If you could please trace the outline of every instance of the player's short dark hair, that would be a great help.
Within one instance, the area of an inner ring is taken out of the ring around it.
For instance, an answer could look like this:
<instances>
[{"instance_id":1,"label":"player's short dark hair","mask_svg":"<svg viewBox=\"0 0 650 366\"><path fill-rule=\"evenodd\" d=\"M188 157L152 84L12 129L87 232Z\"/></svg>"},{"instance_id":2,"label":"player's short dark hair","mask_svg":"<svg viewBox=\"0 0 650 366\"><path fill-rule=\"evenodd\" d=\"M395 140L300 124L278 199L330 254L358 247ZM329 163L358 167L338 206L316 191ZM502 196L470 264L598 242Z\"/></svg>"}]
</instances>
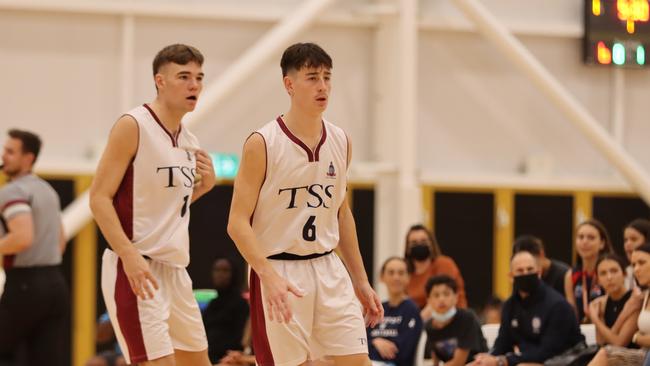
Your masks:
<instances>
[{"instance_id":1,"label":"player's short dark hair","mask_svg":"<svg viewBox=\"0 0 650 366\"><path fill-rule=\"evenodd\" d=\"M191 62L194 62L202 66L204 61L204 58L200 51L195 47L183 44L173 44L163 48L163 49L158 52L153 61L153 74L156 75L162 66L169 63L175 63L181 65L185 65Z\"/></svg>"},{"instance_id":2,"label":"player's short dark hair","mask_svg":"<svg viewBox=\"0 0 650 366\"><path fill-rule=\"evenodd\" d=\"M15 129L11 129L7 132L10 138L21 140L22 144L22 153L31 153L34 155L34 159L33 163L35 162L40 152L41 147L42 143L40 137L34 133L24 130Z\"/></svg>"},{"instance_id":3,"label":"player's short dark hair","mask_svg":"<svg viewBox=\"0 0 650 366\"><path fill-rule=\"evenodd\" d=\"M522 251L526 251L530 253L536 257L540 257L542 252L544 249L543 241L538 237L531 235L521 235L516 238L513 247L513 255L517 253Z\"/></svg>"},{"instance_id":4,"label":"player's short dark hair","mask_svg":"<svg viewBox=\"0 0 650 366\"><path fill-rule=\"evenodd\" d=\"M433 287L440 285L444 285L448 287L455 293L457 293L458 287L457 283L454 279L447 275L437 275L437 276L430 277L425 286L425 289L428 297L431 293Z\"/></svg>"},{"instance_id":5,"label":"player's short dark hair","mask_svg":"<svg viewBox=\"0 0 650 366\"><path fill-rule=\"evenodd\" d=\"M297 71L304 67L311 68L315 68L324 67L331 70L333 66L331 57L321 47L314 43L296 43L286 49L282 56L280 64L283 77L287 75L289 71L293 70Z\"/></svg>"}]
</instances>

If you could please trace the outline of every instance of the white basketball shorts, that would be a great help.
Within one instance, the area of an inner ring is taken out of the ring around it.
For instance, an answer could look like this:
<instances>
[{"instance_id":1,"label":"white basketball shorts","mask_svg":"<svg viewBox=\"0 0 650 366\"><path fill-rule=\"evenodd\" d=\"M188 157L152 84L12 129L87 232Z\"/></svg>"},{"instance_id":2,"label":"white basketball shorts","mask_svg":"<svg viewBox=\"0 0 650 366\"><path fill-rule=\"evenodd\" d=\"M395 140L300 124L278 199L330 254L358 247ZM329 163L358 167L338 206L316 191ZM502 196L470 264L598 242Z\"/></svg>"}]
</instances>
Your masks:
<instances>
[{"instance_id":1,"label":"white basketball shorts","mask_svg":"<svg viewBox=\"0 0 650 366\"><path fill-rule=\"evenodd\" d=\"M120 259L112 250L106 250L103 256L101 285L105 303L117 339L128 364L154 360L174 353L174 349L193 352L206 350L208 346L206 335L200 311L193 294L191 280L185 269L171 266L152 260L148 260L151 272L158 282L159 289L154 291L154 298L145 300L138 298L131 289Z\"/></svg>"},{"instance_id":2,"label":"white basketball shorts","mask_svg":"<svg viewBox=\"0 0 650 366\"><path fill-rule=\"evenodd\" d=\"M335 252L321 257L305 260L269 260L277 272L295 286L303 291L304 296L299 298L290 293L288 302L294 316L287 324L269 320L265 307L264 290L256 273L251 271L250 286L251 320L253 335L253 345L258 366L296 366L310 359L319 359L325 356L336 356L368 353L366 331L360 303L356 297L348 272Z\"/></svg>"}]
</instances>

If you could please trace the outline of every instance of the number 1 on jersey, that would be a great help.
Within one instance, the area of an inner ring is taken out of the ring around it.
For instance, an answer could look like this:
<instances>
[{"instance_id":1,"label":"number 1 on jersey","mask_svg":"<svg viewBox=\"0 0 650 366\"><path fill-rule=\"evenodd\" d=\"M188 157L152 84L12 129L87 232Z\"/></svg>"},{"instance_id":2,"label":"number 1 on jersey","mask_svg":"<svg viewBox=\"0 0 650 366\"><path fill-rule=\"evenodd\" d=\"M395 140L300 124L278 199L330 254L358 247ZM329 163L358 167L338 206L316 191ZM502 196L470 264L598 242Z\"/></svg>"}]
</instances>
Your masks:
<instances>
[{"instance_id":1,"label":"number 1 on jersey","mask_svg":"<svg viewBox=\"0 0 650 366\"><path fill-rule=\"evenodd\" d=\"M184 217L187 211L187 210L189 195L185 195L183 199L184 201L181 210L181 217Z\"/></svg>"},{"instance_id":2,"label":"number 1 on jersey","mask_svg":"<svg viewBox=\"0 0 650 366\"><path fill-rule=\"evenodd\" d=\"M304 227L303 228L303 239L307 241L315 241L316 239L316 229L315 222L316 216L312 215L308 219Z\"/></svg>"}]
</instances>

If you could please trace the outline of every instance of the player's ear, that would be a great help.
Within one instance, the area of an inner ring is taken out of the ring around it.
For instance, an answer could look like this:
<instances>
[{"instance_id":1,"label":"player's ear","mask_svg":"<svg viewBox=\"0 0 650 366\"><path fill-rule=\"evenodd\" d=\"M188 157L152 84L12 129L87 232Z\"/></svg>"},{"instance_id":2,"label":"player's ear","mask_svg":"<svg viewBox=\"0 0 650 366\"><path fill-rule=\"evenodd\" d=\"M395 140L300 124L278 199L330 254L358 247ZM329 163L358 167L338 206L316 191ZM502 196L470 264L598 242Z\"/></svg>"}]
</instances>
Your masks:
<instances>
[{"instance_id":1,"label":"player's ear","mask_svg":"<svg viewBox=\"0 0 650 366\"><path fill-rule=\"evenodd\" d=\"M285 88L288 94L288 95L292 97L294 94L294 82L292 77L288 74L289 75L284 76L283 81Z\"/></svg>"},{"instance_id":2,"label":"player's ear","mask_svg":"<svg viewBox=\"0 0 650 366\"><path fill-rule=\"evenodd\" d=\"M163 75L160 73L158 73L154 75L154 79L155 85L157 90L159 90L164 86L165 82Z\"/></svg>"}]
</instances>

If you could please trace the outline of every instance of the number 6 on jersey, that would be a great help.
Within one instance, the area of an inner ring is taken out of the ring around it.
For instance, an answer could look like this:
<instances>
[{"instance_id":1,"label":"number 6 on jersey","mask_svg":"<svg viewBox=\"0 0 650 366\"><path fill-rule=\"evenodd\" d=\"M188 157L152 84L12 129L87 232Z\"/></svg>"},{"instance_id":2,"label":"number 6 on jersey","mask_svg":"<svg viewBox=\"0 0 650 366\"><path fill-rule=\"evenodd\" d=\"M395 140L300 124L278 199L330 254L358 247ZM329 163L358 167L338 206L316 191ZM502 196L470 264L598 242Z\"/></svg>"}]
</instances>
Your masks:
<instances>
[{"instance_id":1,"label":"number 6 on jersey","mask_svg":"<svg viewBox=\"0 0 650 366\"><path fill-rule=\"evenodd\" d=\"M307 241L315 241L316 239L316 229L315 222L316 216L312 215L308 218L308 219L303 228L303 239Z\"/></svg>"}]
</instances>

